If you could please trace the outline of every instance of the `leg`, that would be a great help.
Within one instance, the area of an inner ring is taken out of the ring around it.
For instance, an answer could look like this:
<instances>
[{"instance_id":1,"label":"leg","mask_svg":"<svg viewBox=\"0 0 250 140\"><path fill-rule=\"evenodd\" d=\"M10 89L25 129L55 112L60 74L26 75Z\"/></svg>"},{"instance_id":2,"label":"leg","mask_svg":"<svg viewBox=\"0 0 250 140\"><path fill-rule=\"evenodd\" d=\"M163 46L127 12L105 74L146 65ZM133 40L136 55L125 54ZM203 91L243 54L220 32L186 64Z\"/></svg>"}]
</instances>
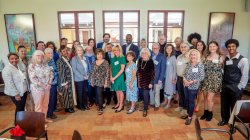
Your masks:
<instances>
[{"instance_id":1,"label":"leg","mask_svg":"<svg viewBox=\"0 0 250 140\"><path fill-rule=\"evenodd\" d=\"M155 85L154 88L151 92L151 89L149 93L150 99L150 105L155 105Z\"/></svg>"},{"instance_id":2,"label":"leg","mask_svg":"<svg viewBox=\"0 0 250 140\"><path fill-rule=\"evenodd\" d=\"M208 107L208 111L213 111L214 101L214 97L215 93L209 91L207 94L207 99Z\"/></svg>"},{"instance_id":3,"label":"leg","mask_svg":"<svg viewBox=\"0 0 250 140\"><path fill-rule=\"evenodd\" d=\"M144 106L144 110L148 110L149 98L149 90L143 90L143 96Z\"/></svg>"},{"instance_id":4,"label":"leg","mask_svg":"<svg viewBox=\"0 0 250 140\"><path fill-rule=\"evenodd\" d=\"M119 108L116 110L121 110L123 107L124 95L123 91L117 91L117 92L119 95Z\"/></svg>"},{"instance_id":5,"label":"leg","mask_svg":"<svg viewBox=\"0 0 250 140\"><path fill-rule=\"evenodd\" d=\"M82 97L83 105L83 106L85 109L88 108L87 94L88 93L87 90L88 86L88 82L89 81L85 80L83 82L83 97L82 95L83 99Z\"/></svg>"},{"instance_id":6,"label":"leg","mask_svg":"<svg viewBox=\"0 0 250 140\"><path fill-rule=\"evenodd\" d=\"M155 101L155 107L159 107L160 105L160 95L161 85L155 84L154 87L154 94L155 98L154 103Z\"/></svg>"},{"instance_id":7,"label":"leg","mask_svg":"<svg viewBox=\"0 0 250 140\"><path fill-rule=\"evenodd\" d=\"M81 82L75 82L76 89L77 95L77 105L79 109L83 109L84 108L83 105L83 99L82 101L83 97L83 89L84 91L83 86L83 81L79 81Z\"/></svg>"},{"instance_id":8,"label":"leg","mask_svg":"<svg viewBox=\"0 0 250 140\"><path fill-rule=\"evenodd\" d=\"M202 101L203 96L203 92L199 90L197 99L197 103L195 109L196 112L200 111L199 110L200 105Z\"/></svg>"},{"instance_id":9,"label":"leg","mask_svg":"<svg viewBox=\"0 0 250 140\"><path fill-rule=\"evenodd\" d=\"M50 90L50 94L48 108L47 116L49 117L53 116L53 111L55 111L55 109L57 98L57 85L52 85Z\"/></svg>"},{"instance_id":10,"label":"leg","mask_svg":"<svg viewBox=\"0 0 250 140\"><path fill-rule=\"evenodd\" d=\"M43 104L42 106L43 101L43 97L44 91L32 91L32 96L34 100L35 108L35 112L42 112L42 110Z\"/></svg>"},{"instance_id":11,"label":"leg","mask_svg":"<svg viewBox=\"0 0 250 140\"><path fill-rule=\"evenodd\" d=\"M113 91L111 91L111 93L113 96L114 105L115 104L119 103L118 102L118 100L115 92Z\"/></svg>"},{"instance_id":12,"label":"leg","mask_svg":"<svg viewBox=\"0 0 250 140\"><path fill-rule=\"evenodd\" d=\"M191 119L192 118L194 110L195 104L195 98L197 94L197 90L189 90L188 88L188 115Z\"/></svg>"},{"instance_id":13,"label":"leg","mask_svg":"<svg viewBox=\"0 0 250 140\"><path fill-rule=\"evenodd\" d=\"M15 113L14 123L15 125L16 119L16 115L18 111L24 111L25 107L26 100L27 96L27 93L23 93L25 94L21 97L21 100L17 101L14 96L12 97L10 97L12 101L15 105L16 106Z\"/></svg>"},{"instance_id":14,"label":"leg","mask_svg":"<svg viewBox=\"0 0 250 140\"><path fill-rule=\"evenodd\" d=\"M179 107L185 108L186 110L185 103L185 97L183 83L183 78L178 76L177 81L178 90L179 96Z\"/></svg>"},{"instance_id":15,"label":"leg","mask_svg":"<svg viewBox=\"0 0 250 140\"><path fill-rule=\"evenodd\" d=\"M98 103L99 106L99 110L102 110L103 108L102 104L103 106L103 87L97 87L96 85L96 95L98 96L96 96Z\"/></svg>"},{"instance_id":16,"label":"leg","mask_svg":"<svg viewBox=\"0 0 250 140\"><path fill-rule=\"evenodd\" d=\"M50 95L50 91L51 90L47 91L44 93L43 102L42 112L45 114L45 120L47 117L48 107Z\"/></svg>"},{"instance_id":17,"label":"leg","mask_svg":"<svg viewBox=\"0 0 250 140\"><path fill-rule=\"evenodd\" d=\"M188 112L190 107L189 106L189 91L187 87L185 87L184 90L184 94L185 98L184 103L185 108L187 111Z\"/></svg>"},{"instance_id":18,"label":"leg","mask_svg":"<svg viewBox=\"0 0 250 140\"><path fill-rule=\"evenodd\" d=\"M93 95L96 95L91 93L94 92L93 88L90 84L89 82L88 84L88 97L90 104L91 107L94 102L95 102L93 98Z\"/></svg>"},{"instance_id":19,"label":"leg","mask_svg":"<svg viewBox=\"0 0 250 140\"><path fill-rule=\"evenodd\" d=\"M109 105L111 101L111 93L110 88L106 88L106 93L107 105Z\"/></svg>"},{"instance_id":20,"label":"leg","mask_svg":"<svg viewBox=\"0 0 250 140\"><path fill-rule=\"evenodd\" d=\"M119 107L120 103L120 96L119 92L116 91L117 103L116 107Z\"/></svg>"},{"instance_id":21,"label":"leg","mask_svg":"<svg viewBox=\"0 0 250 140\"><path fill-rule=\"evenodd\" d=\"M230 90L228 88L224 87L222 87L221 98L221 115L222 121L217 124L220 126L221 126L225 125L228 121L229 118L226 116L230 115L230 106L227 104L229 104L230 94L229 96L230 92L229 94Z\"/></svg>"}]
</instances>

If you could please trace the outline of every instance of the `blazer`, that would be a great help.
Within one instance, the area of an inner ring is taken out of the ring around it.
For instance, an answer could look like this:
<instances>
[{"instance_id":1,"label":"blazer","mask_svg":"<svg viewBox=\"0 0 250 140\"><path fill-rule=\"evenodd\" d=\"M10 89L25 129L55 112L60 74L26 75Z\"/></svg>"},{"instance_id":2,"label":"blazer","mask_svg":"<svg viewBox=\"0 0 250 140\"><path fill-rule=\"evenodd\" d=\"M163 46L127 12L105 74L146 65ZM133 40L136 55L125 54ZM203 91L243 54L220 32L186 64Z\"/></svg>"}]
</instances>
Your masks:
<instances>
[{"instance_id":1,"label":"blazer","mask_svg":"<svg viewBox=\"0 0 250 140\"><path fill-rule=\"evenodd\" d=\"M102 49L103 45L104 42L101 42L97 43L97 48Z\"/></svg>"},{"instance_id":2,"label":"blazer","mask_svg":"<svg viewBox=\"0 0 250 140\"><path fill-rule=\"evenodd\" d=\"M23 73L17 68L10 64L7 64L4 68L2 72L2 75L5 85L4 93L7 95L12 96L16 96L18 93L21 97L28 89L28 87L27 78L24 73Z\"/></svg>"},{"instance_id":3,"label":"blazer","mask_svg":"<svg viewBox=\"0 0 250 140\"><path fill-rule=\"evenodd\" d=\"M111 58L110 59L107 51L105 54L105 60L108 61L109 65L110 64Z\"/></svg>"},{"instance_id":4,"label":"blazer","mask_svg":"<svg viewBox=\"0 0 250 140\"><path fill-rule=\"evenodd\" d=\"M71 61L70 63L73 71L74 77L74 81L78 81L77 82L81 81L88 80L88 59L84 56L83 55L83 59L85 62L87 67L85 69L83 63L82 64L82 60L80 60L78 56L74 56Z\"/></svg>"},{"instance_id":5,"label":"blazer","mask_svg":"<svg viewBox=\"0 0 250 140\"><path fill-rule=\"evenodd\" d=\"M136 56L135 60L137 60L137 59L139 55L139 47L136 45L135 45L132 43L129 49L129 51L133 51L134 52ZM125 55L126 57L126 49L127 45L125 43L122 47L124 57Z\"/></svg>"},{"instance_id":6,"label":"blazer","mask_svg":"<svg viewBox=\"0 0 250 140\"><path fill-rule=\"evenodd\" d=\"M163 82L164 82L164 78L166 70L166 58L163 54L159 52L154 61L154 59L153 59L155 66L155 72L156 70L155 75L154 85L155 84L157 84L159 80Z\"/></svg>"}]
</instances>

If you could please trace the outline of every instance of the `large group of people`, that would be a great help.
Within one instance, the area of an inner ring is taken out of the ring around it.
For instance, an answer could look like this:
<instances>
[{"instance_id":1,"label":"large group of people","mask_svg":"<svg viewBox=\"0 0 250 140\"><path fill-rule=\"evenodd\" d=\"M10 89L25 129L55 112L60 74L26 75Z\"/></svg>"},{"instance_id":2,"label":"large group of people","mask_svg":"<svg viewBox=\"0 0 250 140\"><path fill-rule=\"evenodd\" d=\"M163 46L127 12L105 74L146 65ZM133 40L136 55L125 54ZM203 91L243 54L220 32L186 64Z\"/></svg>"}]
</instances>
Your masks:
<instances>
[{"instance_id":1,"label":"large group of people","mask_svg":"<svg viewBox=\"0 0 250 140\"><path fill-rule=\"evenodd\" d=\"M23 45L18 47L18 54L9 52L8 57L9 63L4 68L2 73L5 84L5 94L9 95L16 107L16 111L24 111L27 97L28 96L32 97L28 100L34 103L34 108L29 110L45 113L45 122L49 122L58 117L53 113L58 107L57 101L68 113L75 113L75 107L82 111L90 110L95 103L98 110L98 115L102 115L105 111L105 107L111 103L112 97L114 102L113 110L116 114L124 110L125 99L130 107L129 107L126 113L131 114L137 110L136 104L139 100L143 102L143 106L139 109L145 118L148 114L148 109L151 105L156 112L161 106L165 109L171 108L172 101L178 100L178 107L174 110L181 113L181 118L186 120L184 124L191 125L193 113L199 111L199 107L203 99L204 107L204 113L199 119L209 121L213 118L214 96L221 93L221 114L222 120L217 124L221 126L227 124L229 120L230 113L236 101L241 99L242 91L247 84L249 67L248 60L238 53L239 42L235 39L230 39L226 41L225 46L228 50L228 56L220 55L220 47L216 41L209 42L207 46L201 39L201 36L197 33L193 33L188 36L188 43L184 42L181 37L177 37L173 44L168 44L164 35L159 36L159 42L152 45L152 51L147 45L146 39L141 39L139 47L133 43L133 39L131 34L126 34L126 44L122 45L113 45L110 41L110 34L106 33L103 36L103 42L96 43L94 39L90 38L86 47L82 47L80 41L74 41L72 47L68 47L67 38L60 39L60 46L58 51L54 42L50 41L45 44L42 40L37 43L36 50L29 61L26 55L26 49Z\"/></svg>"}]
</instances>

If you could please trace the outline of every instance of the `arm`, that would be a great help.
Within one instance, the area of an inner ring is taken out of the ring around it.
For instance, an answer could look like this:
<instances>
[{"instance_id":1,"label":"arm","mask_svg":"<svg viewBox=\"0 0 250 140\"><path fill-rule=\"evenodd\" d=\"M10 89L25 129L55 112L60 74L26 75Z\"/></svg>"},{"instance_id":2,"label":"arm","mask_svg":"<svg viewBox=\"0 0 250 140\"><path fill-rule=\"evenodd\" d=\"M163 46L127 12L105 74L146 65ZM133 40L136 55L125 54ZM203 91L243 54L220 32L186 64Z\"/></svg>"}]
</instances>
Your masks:
<instances>
[{"instance_id":1,"label":"arm","mask_svg":"<svg viewBox=\"0 0 250 140\"><path fill-rule=\"evenodd\" d=\"M240 89L244 89L246 87L248 80L248 75L249 77L248 73L249 75L249 64L247 59L246 58L242 58L241 60L242 62L242 66L241 64L240 69L242 74L240 82L238 85L239 90Z\"/></svg>"},{"instance_id":2,"label":"arm","mask_svg":"<svg viewBox=\"0 0 250 140\"><path fill-rule=\"evenodd\" d=\"M58 73L58 77L60 82L60 86L64 86L67 85L68 81L67 83L66 78L64 78L63 71L64 73L64 69L62 65L63 65L60 59L59 61L58 59L57 63Z\"/></svg>"},{"instance_id":3,"label":"arm","mask_svg":"<svg viewBox=\"0 0 250 140\"><path fill-rule=\"evenodd\" d=\"M5 94L15 95L13 96L19 95L19 93L14 83L14 80L13 79L11 70L6 68L7 69L3 69L2 73L2 77L5 84L5 88L9 90L8 91L12 92L11 93L7 93Z\"/></svg>"},{"instance_id":4,"label":"arm","mask_svg":"<svg viewBox=\"0 0 250 140\"><path fill-rule=\"evenodd\" d=\"M31 83L37 84L38 85L44 88L47 86L43 83L41 82L40 82L38 77L36 76L35 71L35 66L32 64L31 63L28 67L29 78L30 78Z\"/></svg>"},{"instance_id":5,"label":"arm","mask_svg":"<svg viewBox=\"0 0 250 140\"><path fill-rule=\"evenodd\" d=\"M110 68L108 63L106 60L105 64L106 62L105 66L106 72L105 82L104 87L107 87L108 86L108 82L110 77Z\"/></svg>"},{"instance_id":6,"label":"arm","mask_svg":"<svg viewBox=\"0 0 250 140\"><path fill-rule=\"evenodd\" d=\"M159 84L160 82L161 84L164 79L165 74L166 70L166 57L163 56L160 66L162 67L160 67L161 71L160 69L160 75L158 83Z\"/></svg>"},{"instance_id":7,"label":"arm","mask_svg":"<svg viewBox=\"0 0 250 140\"><path fill-rule=\"evenodd\" d=\"M124 64L121 64L121 68L119 72L117 74L113 79L115 80L116 79L124 72L125 66Z\"/></svg>"},{"instance_id":8,"label":"arm","mask_svg":"<svg viewBox=\"0 0 250 140\"><path fill-rule=\"evenodd\" d=\"M129 87L130 85L132 90L132 86L136 77L136 65L134 64L132 72L132 76L131 80L129 84Z\"/></svg>"},{"instance_id":9,"label":"arm","mask_svg":"<svg viewBox=\"0 0 250 140\"><path fill-rule=\"evenodd\" d=\"M173 75L172 79L176 84L177 78L177 74L176 70L177 72L176 65L176 57L173 57L173 64L172 62L173 68L173 73L172 77Z\"/></svg>"},{"instance_id":10,"label":"arm","mask_svg":"<svg viewBox=\"0 0 250 140\"><path fill-rule=\"evenodd\" d=\"M78 65L80 64L77 64L77 57L76 59L77 56L73 58L70 63L71 64L74 76L79 77L77 76L83 75L78 71L77 66Z\"/></svg>"}]
</instances>

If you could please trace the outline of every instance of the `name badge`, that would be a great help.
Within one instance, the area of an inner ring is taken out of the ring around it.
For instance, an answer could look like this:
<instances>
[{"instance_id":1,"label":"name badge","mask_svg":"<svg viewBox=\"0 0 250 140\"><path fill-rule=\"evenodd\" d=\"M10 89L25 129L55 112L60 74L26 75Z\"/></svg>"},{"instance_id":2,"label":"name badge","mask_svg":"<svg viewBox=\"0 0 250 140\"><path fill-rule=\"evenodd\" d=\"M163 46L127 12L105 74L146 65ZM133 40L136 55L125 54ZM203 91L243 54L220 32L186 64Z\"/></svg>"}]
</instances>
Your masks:
<instances>
[{"instance_id":1,"label":"name badge","mask_svg":"<svg viewBox=\"0 0 250 140\"><path fill-rule=\"evenodd\" d=\"M168 65L171 63L168 61L167 64Z\"/></svg>"},{"instance_id":2,"label":"name badge","mask_svg":"<svg viewBox=\"0 0 250 140\"><path fill-rule=\"evenodd\" d=\"M182 65L182 63L183 62L179 61L178 60L177 65Z\"/></svg>"},{"instance_id":3,"label":"name badge","mask_svg":"<svg viewBox=\"0 0 250 140\"><path fill-rule=\"evenodd\" d=\"M117 61L113 64L116 65L120 64L119 63L119 61Z\"/></svg>"},{"instance_id":4,"label":"name badge","mask_svg":"<svg viewBox=\"0 0 250 140\"><path fill-rule=\"evenodd\" d=\"M154 64L157 65L158 65L159 62L155 60L154 59Z\"/></svg>"},{"instance_id":5,"label":"name badge","mask_svg":"<svg viewBox=\"0 0 250 140\"><path fill-rule=\"evenodd\" d=\"M228 60L227 62L226 60L226 65L232 65L233 63L233 61L232 60Z\"/></svg>"},{"instance_id":6,"label":"name badge","mask_svg":"<svg viewBox=\"0 0 250 140\"><path fill-rule=\"evenodd\" d=\"M217 59L213 59L212 62L218 64L219 62L219 60Z\"/></svg>"},{"instance_id":7,"label":"name badge","mask_svg":"<svg viewBox=\"0 0 250 140\"><path fill-rule=\"evenodd\" d=\"M86 57L82 57L84 58L82 59L86 61Z\"/></svg>"},{"instance_id":8,"label":"name badge","mask_svg":"<svg viewBox=\"0 0 250 140\"><path fill-rule=\"evenodd\" d=\"M51 70L55 69L53 67L53 66L50 66Z\"/></svg>"},{"instance_id":9,"label":"name badge","mask_svg":"<svg viewBox=\"0 0 250 140\"><path fill-rule=\"evenodd\" d=\"M198 68L192 68L192 72L194 73L198 72Z\"/></svg>"}]
</instances>

